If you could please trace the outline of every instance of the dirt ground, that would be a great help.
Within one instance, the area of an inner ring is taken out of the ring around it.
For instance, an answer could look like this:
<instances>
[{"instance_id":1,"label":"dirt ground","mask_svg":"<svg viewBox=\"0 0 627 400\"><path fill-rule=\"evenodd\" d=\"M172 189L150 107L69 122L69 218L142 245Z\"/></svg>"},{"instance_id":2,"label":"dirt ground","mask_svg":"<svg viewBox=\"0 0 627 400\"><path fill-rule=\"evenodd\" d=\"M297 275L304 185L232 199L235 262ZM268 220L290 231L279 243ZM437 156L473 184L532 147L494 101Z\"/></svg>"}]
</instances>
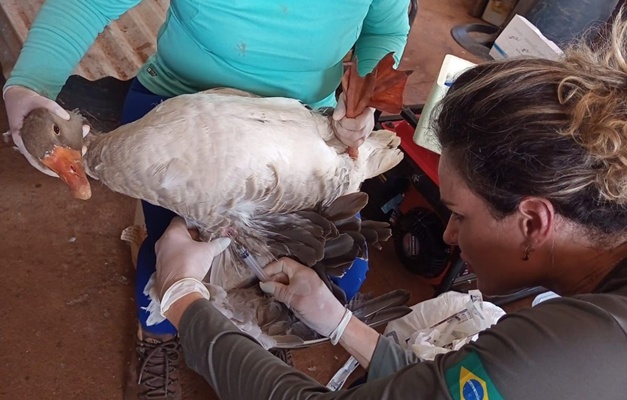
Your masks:
<instances>
[{"instance_id":1,"label":"dirt ground","mask_svg":"<svg viewBox=\"0 0 627 400\"><path fill-rule=\"evenodd\" d=\"M122 397L127 361L132 354L135 329L133 287L134 272L127 244L120 239L121 231L133 222L135 200L113 193L95 182L92 199L85 202L73 199L62 183L35 170L10 144L2 142L0 146L0 252L1 256L0 303L0 399L117 399ZM420 0L420 8L401 67L416 70L409 80L406 103L424 102L444 55L448 53L478 61L454 42L449 32L454 25L475 20L466 14L469 0ZM380 252L373 252L370 272L363 290L379 294L395 288L402 288L412 291L412 304L431 297L434 289L418 280L398 263L392 247L388 245ZM329 345L292 352L296 367L325 384L348 357L344 351ZM191 371L184 369L183 390L185 399L217 398L208 385ZM0 111L0 133L7 130L6 115Z\"/></svg>"}]
</instances>

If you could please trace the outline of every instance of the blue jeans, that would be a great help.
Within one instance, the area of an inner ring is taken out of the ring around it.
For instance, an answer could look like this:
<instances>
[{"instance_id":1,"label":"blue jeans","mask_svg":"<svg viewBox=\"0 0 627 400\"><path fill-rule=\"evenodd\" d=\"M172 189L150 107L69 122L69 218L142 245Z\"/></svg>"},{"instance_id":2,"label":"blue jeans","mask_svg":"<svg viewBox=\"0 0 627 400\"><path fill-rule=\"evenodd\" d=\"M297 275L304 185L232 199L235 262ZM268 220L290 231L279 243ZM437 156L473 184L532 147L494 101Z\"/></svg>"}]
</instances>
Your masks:
<instances>
[{"instance_id":1,"label":"blue jeans","mask_svg":"<svg viewBox=\"0 0 627 400\"><path fill-rule=\"evenodd\" d=\"M173 334L177 332L176 328L167 320L151 326L146 325L148 314L143 308L148 306L149 302L148 297L144 295L143 291L150 277L155 271L156 257L154 249L154 245L169 225L175 214L167 209L142 201L142 207L144 212L147 235L139 250L135 283L135 287L138 310L138 318L144 331L156 334ZM168 97L155 95L143 86L138 80L134 79L125 99L122 114L122 123L124 124L132 122L142 117ZM357 258L342 278L332 278L334 282L344 290L349 300L358 292L365 278L368 267L367 259Z\"/></svg>"},{"instance_id":2,"label":"blue jeans","mask_svg":"<svg viewBox=\"0 0 627 400\"><path fill-rule=\"evenodd\" d=\"M142 205L147 232L147 236L139 249L135 282L135 292L138 309L138 317L143 330L155 334L175 334L178 330L167 320L151 326L145 325L149 314L142 308L148 306L150 300L143 292L146 285L151 275L155 272L156 258L154 247L156 242L166 230L175 214L167 209L142 201ZM134 79L125 99L122 114L122 123L124 124L132 122L142 117L168 97L155 95L143 86L138 80Z\"/></svg>"}]
</instances>

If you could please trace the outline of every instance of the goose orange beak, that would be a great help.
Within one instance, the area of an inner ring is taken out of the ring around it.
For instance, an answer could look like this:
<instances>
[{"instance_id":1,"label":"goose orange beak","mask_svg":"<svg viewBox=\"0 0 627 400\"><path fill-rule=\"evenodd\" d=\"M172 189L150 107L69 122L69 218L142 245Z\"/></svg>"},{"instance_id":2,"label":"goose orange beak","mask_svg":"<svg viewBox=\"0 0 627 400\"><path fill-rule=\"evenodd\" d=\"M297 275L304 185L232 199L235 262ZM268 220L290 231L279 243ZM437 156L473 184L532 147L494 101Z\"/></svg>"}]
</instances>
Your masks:
<instances>
[{"instance_id":1,"label":"goose orange beak","mask_svg":"<svg viewBox=\"0 0 627 400\"><path fill-rule=\"evenodd\" d=\"M43 164L58 175L69 188L73 196L78 199L86 200L91 197L91 190L89 182L86 175L81 152L65 147L55 146L52 151L41 160Z\"/></svg>"}]
</instances>

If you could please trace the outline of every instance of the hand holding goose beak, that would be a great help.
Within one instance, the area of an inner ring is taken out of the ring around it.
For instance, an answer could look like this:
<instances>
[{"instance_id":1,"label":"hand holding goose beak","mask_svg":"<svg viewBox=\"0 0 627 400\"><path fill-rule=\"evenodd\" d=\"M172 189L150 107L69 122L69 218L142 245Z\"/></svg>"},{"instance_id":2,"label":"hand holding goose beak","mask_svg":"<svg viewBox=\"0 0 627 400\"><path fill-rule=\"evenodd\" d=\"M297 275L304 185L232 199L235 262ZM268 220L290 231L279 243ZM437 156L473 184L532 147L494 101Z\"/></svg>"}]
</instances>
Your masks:
<instances>
[{"instance_id":1,"label":"hand holding goose beak","mask_svg":"<svg viewBox=\"0 0 627 400\"><path fill-rule=\"evenodd\" d=\"M10 86L4 89L3 96L9 124L9 131L16 146L23 147L23 144L20 133L24 119L33 110L39 108L45 108L64 120L70 120L70 114L57 103L41 95L30 89L20 86Z\"/></svg>"}]
</instances>

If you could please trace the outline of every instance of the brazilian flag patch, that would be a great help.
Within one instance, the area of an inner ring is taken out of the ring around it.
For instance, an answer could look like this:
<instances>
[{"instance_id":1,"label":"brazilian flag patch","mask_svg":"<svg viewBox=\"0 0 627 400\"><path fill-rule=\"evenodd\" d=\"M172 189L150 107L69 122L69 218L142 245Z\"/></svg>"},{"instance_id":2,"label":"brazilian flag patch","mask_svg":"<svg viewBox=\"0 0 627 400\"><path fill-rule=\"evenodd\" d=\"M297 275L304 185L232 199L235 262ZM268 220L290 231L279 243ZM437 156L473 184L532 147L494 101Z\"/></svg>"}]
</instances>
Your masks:
<instances>
[{"instance_id":1,"label":"brazilian flag patch","mask_svg":"<svg viewBox=\"0 0 627 400\"><path fill-rule=\"evenodd\" d=\"M479 357L475 352L472 352L462 360L454 365L445 372L445 378L451 397L455 400L503 400L503 398L495 387L487 373Z\"/></svg>"}]
</instances>

